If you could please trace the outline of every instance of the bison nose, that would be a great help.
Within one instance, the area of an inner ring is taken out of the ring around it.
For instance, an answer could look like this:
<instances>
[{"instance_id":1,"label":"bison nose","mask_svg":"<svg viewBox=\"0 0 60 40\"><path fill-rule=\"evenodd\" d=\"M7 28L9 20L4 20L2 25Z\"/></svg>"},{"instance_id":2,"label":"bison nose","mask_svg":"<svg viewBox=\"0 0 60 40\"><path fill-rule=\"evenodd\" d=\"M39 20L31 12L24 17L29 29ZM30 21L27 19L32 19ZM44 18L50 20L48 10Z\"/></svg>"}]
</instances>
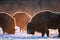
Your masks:
<instances>
[{"instance_id":1,"label":"bison nose","mask_svg":"<svg viewBox=\"0 0 60 40\"><path fill-rule=\"evenodd\" d=\"M31 31L27 30L27 33L30 34L30 32Z\"/></svg>"},{"instance_id":2,"label":"bison nose","mask_svg":"<svg viewBox=\"0 0 60 40\"><path fill-rule=\"evenodd\" d=\"M32 33L28 32L26 33L30 34Z\"/></svg>"}]
</instances>

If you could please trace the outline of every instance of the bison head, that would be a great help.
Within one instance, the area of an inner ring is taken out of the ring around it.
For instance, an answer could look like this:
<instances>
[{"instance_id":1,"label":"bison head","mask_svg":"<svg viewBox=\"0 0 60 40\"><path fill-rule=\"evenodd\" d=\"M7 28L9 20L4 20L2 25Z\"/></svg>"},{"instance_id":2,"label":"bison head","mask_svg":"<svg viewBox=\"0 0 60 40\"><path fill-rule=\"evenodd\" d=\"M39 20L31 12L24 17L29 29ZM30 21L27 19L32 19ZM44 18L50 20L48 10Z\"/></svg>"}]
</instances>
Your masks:
<instances>
[{"instance_id":1,"label":"bison head","mask_svg":"<svg viewBox=\"0 0 60 40\"><path fill-rule=\"evenodd\" d=\"M30 34L34 35L34 30L35 32L34 28L31 23L28 23L27 26L27 33Z\"/></svg>"}]
</instances>

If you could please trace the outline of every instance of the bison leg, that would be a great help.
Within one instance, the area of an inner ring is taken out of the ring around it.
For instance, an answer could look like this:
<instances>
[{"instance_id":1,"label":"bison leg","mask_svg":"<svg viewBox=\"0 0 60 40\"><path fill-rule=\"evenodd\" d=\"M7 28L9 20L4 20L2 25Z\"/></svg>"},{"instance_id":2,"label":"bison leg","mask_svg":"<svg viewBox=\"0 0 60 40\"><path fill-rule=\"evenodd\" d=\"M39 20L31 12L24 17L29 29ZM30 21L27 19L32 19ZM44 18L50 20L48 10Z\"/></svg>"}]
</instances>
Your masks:
<instances>
[{"instance_id":1,"label":"bison leg","mask_svg":"<svg viewBox=\"0 0 60 40\"><path fill-rule=\"evenodd\" d=\"M46 32L48 37L49 37L49 30L42 32L42 38Z\"/></svg>"},{"instance_id":2,"label":"bison leg","mask_svg":"<svg viewBox=\"0 0 60 40\"><path fill-rule=\"evenodd\" d=\"M2 28L3 32L3 34L5 34L5 30L6 29Z\"/></svg>"},{"instance_id":3,"label":"bison leg","mask_svg":"<svg viewBox=\"0 0 60 40\"><path fill-rule=\"evenodd\" d=\"M58 29L59 34L58 37L60 37L60 29Z\"/></svg>"},{"instance_id":4,"label":"bison leg","mask_svg":"<svg viewBox=\"0 0 60 40\"><path fill-rule=\"evenodd\" d=\"M45 32L42 32L42 38L44 36Z\"/></svg>"},{"instance_id":5,"label":"bison leg","mask_svg":"<svg viewBox=\"0 0 60 40\"><path fill-rule=\"evenodd\" d=\"M49 30L46 31L48 38L49 36Z\"/></svg>"},{"instance_id":6,"label":"bison leg","mask_svg":"<svg viewBox=\"0 0 60 40\"><path fill-rule=\"evenodd\" d=\"M22 32L22 28L20 26L19 29L20 27L20 32Z\"/></svg>"}]
</instances>

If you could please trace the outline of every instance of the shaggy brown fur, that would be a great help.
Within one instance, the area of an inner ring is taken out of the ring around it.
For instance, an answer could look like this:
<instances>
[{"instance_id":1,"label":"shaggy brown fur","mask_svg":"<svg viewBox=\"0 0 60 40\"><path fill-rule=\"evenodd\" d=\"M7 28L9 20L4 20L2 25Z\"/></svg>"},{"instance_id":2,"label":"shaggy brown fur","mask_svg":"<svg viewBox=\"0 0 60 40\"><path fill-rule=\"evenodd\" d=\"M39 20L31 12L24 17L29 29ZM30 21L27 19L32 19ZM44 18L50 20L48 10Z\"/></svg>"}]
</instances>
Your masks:
<instances>
[{"instance_id":1,"label":"shaggy brown fur","mask_svg":"<svg viewBox=\"0 0 60 40\"><path fill-rule=\"evenodd\" d=\"M60 37L60 14L55 12L55 13L48 11L43 11L45 12L41 12L34 16L31 21L32 22L28 23L27 28L27 33L30 34L34 34L35 31L43 33L42 34L43 37L46 32L47 36L49 36L49 30L47 29L58 29L59 34L58 37Z\"/></svg>"},{"instance_id":2,"label":"shaggy brown fur","mask_svg":"<svg viewBox=\"0 0 60 40\"><path fill-rule=\"evenodd\" d=\"M0 13L0 27L2 28L3 32L3 33L14 34L15 32L15 27L16 23L14 18L10 15L6 13Z\"/></svg>"},{"instance_id":3,"label":"shaggy brown fur","mask_svg":"<svg viewBox=\"0 0 60 40\"><path fill-rule=\"evenodd\" d=\"M25 13L17 13L12 17L15 17L17 26L21 27L20 28L20 31L25 31L26 30L26 26L31 17L28 17L30 16Z\"/></svg>"}]
</instances>

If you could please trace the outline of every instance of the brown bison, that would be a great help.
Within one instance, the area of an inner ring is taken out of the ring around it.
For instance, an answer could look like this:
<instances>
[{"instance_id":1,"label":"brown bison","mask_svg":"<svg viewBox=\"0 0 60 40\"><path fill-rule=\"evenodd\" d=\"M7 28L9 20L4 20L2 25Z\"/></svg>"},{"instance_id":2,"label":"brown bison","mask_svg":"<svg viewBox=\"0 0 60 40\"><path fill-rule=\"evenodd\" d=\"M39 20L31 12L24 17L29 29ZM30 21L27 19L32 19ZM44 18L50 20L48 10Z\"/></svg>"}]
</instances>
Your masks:
<instances>
[{"instance_id":1,"label":"brown bison","mask_svg":"<svg viewBox=\"0 0 60 40\"><path fill-rule=\"evenodd\" d=\"M0 26L2 29L4 34L5 33L10 34L14 34L15 32L15 27L16 23L15 25L15 19L13 17L6 13L0 13Z\"/></svg>"},{"instance_id":2,"label":"brown bison","mask_svg":"<svg viewBox=\"0 0 60 40\"><path fill-rule=\"evenodd\" d=\"M31 22L28 23L27 28L27 33L29 34L33 34L33 36L35 31L43 33L42 34L43 37L46 32L47 36L49 36L49 30L47 29L58 29L59 34L58 37L60 37L60 14L58 13L56 13L48 11L45 11L41 12L36 15L32 18Z\"/></svg>"},{"instance_id":3,"label":"brown bison","mask_svg":"<svg viewBox=\"0 0 60 40\"><path fill-rule=\"evenodd\" d=\"M20 26L20 31L22 31L22 32L26 30L26 26L30 19L32 17L26 13L16 13L12 16L16 19L16 24L19 28Z\"/></svg>"}]
</instances>

